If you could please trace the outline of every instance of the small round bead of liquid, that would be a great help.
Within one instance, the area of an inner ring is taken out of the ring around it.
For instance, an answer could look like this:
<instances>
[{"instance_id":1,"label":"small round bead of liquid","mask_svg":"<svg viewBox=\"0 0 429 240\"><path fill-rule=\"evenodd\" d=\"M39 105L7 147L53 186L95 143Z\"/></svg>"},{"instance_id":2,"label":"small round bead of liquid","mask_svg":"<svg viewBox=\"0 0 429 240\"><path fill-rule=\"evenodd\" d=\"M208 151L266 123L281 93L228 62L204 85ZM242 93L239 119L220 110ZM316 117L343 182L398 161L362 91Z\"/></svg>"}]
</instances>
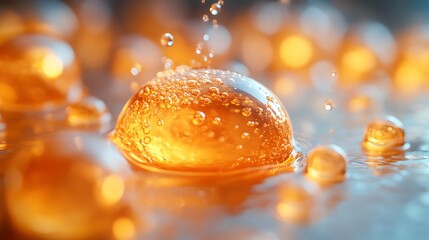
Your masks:
<instances>
[{"instance_id":1,"label":"small round bead of liquid","mask_svg":"<svg viewBox=\"0 0 429 240\"><path fill-rule=\"evenodd\" d=\"M142 88L125 106L118 120L112 139L129 161L144 168L169 170L185 172L225 172L239 169L284 163L289 164L293 161L294 153L292 130L289 118L286 111L277 98L267 89L262 85L251 79L233 72L211 69L205 69L193 70L185 67L181 67L177 69L159 73L157 77ZM150 142L144 141L145 137L150 137ZM157 124L160 119L164 124ZM151 131L145 131L149 126ZM250 120L253 124L248 124Z\"/></svg>"},{"instance_id":2,"label":"small round bead of liquid","mask_svg":"<svg viewBox=\"0 0 429 240\"><path fill-rule=\"evenodd\" d=\"M307 177L319 183L323 184L327 184L339 182L344 180L346 172L347 165L347 161L344 153L341 148L335 145L331 145L327 146L319 146L315 148L310 151L307 158L306 173Z\"/></svg>"},{"instance_id":3,"label":"small round bead of liquid","mask_svg":"<svg viewBox=\"0 0 429 240\"><path fill-rule=\"evenodd\" d=\"M88 97L77 103L72 104L66 108L67 115L67 119L70 125L75 127L86 126L104 126L108 124L111 119L111 115L108 110L104 102L101 100L94 97Z\"/></svg>"},{"instance_id":4,"label":"small round bead of liquid","mask_svg":"<svg viewBox=\"0 0 429 240\"><path fill-rule=\"evenodd\" d=\"M6 207L12 228L26 239L99 239L99 235L109 228L121 203L124 192L125 183L122 175L113 171L121 171L121 165L109 158L113 152L106 148L109 143L89 135L66 135L57 134L26 144L24 149L17 152L6 170L4 181ZM94 151L102 151L106 154L101 157Z\"/></svg>"},{"instance_id":5,"label":"small round bead of liquid","mask_svg":"<svg viewBox=\"0 0 429 240\"><path fill-rule=\"evenodd\" d=\"M402 123L396 118L392 116L389 116L382 120L376 120L368 124L365 133L364 137L362 141L362 147L366 154L374 156L381 155L387 155L398 154L403 152L409 148L409 144L405 142L405 132Z\"/></svg>"},{"instance_id":6,"label":"small round bead of liquid","mask_svg":"<svg viewBox=\"0 0 429 240\"><path fill-rule=\"evenodd\" d=\"M82 92L80 79L80 75L72 48L65 42L47 36L39 35L19 35L0 46L0 109L4 109L12 111L33 110L38 110L66 104L75 101L81 97Z\"/></svg>"}]
</instances>

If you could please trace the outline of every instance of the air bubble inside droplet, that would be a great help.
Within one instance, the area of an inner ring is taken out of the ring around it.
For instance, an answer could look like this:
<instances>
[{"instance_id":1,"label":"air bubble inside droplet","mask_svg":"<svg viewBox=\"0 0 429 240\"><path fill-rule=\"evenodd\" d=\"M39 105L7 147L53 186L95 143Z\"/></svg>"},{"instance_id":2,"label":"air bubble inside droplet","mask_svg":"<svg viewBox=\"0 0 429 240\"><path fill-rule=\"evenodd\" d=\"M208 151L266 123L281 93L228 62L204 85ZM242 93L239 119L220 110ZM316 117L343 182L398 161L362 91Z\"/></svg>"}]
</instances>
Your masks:
<instances>
[{"instance_id":1,"label":"air bubble inside droplet","mask_svg":"<svg viewBox=\"0 0 429 240\"><path fill-rule=\"evenodd\" d=\"M126 158L132 163L144 168L170 170L188 172L219 172L279 164L292 164L296 158L292 130L288 115L278 99L267 89L256 81L233 72L211 69L199 69L195 70L183 67L179 70L170 70L164 72L141 88L142 95L138 93L131 98L120 114L112 139ZM159 119L163 120L162 127L152 127L150 132L145 134L145 121L152 126L157 126ZM170 108L162 108L167 98L172 99ZM145 144L145 137L150 137L150 144ZM270 103L266 100L266 96L270 96ZM255 124L247 124L250 120Z\"/></svg>"}]
</instances>

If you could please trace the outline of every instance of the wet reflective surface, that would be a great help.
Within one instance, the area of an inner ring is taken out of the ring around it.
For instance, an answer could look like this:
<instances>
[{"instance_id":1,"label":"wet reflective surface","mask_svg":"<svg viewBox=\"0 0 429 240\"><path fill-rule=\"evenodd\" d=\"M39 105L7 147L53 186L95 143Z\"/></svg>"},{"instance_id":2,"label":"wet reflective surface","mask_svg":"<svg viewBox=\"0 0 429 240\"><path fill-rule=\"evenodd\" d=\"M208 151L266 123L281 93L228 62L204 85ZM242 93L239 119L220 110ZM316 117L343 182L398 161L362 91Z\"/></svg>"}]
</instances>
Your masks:
<instances>
[{"instance_id":1,"label":"wet reflective surface","mask_svg":"<svg viewBox=\"0 0 429 240\"><path fill-rule=\"evenodd\" d=\"M341 182L321 186L304 175L304 165L297 169L262 169L231 176L182 176L151 172L130 165L106 137L95 133L66 132L57 134L62 141L57 141L61 146L57 152L67 152L81 164L95 162L97 166L112 164L119 167L107 168L107 173L100 178L94 188L106 194L111 190L103 188L103 181L109 182L108 186L120 191L122 182L124 188L120 208L114 213L111 208L105 208L98 216L110 213L109 222L104 222L103 233L97 233L96 228L80 228L82 236L101 236L122 239L247 239L251 237L265 239L378 239L382 238L397 239L411 238L424 240L429 226L427 221L429 200L429 143L427 122L429 106L425 98L416 98L409 102L391 101L384 105L380 112L373 111L369 114L359 115L348 110L346 101L336 101L336 108L327 112L323 107L323 99L316 104L310 104L320 97L316 91L308 89L312 96L296 105L288 104L287 98L282 100L289 110L297 141L306 156L316 145L337 143L346 153L348 162L346 178ZM38 215L26 213L24 223L17 211L26 204L9 205L18 201L33 203L27 207L47 202L28 202L27 192L17 189L15 185L10 186L10 161L2 161L2 176L8 176L3 182L4 207L0 214L3 233L15 239L25 239L29 232L36 236L59 238L74 238L79 231L61 231L61 235L43 235L31 231L31 224L37 221ZM385 156L366 156L360 146L366 128L376 115L382 116L386 113L396 116L404 125L405 141L410 143L410 149L400 154ZM93 213L94 208L86 208L81 204L99 203L100 195L87 195L76 200L80 205L66 204L69 200L54 197L59 204L48 208L50 215L69 221L69 216L62 214L63 207L74 208L77 213ZM66 191L64 196L71 196L73 189L63 176L59 179L51 182L58 189L54 192ZM17 159L18 149L0 152L5 160ZM19 183L23 184L34 175L29 172L39 168L26 168ZM58 166L49 162L52 157L36 160L29 157L27 161L46 161L50 169ZM74 176L82 181L94 181L78 174ZM117 195L113 194L107 202L117 202ZM28 150L34 143L21 143ZM92 174L89 167L80 174ZM68 164L60 165L57 169L67 169ZM42 191L49 191L50 184L46 184ZM46 178L54 178L55 175L46 174ZM108 178L112 175L121 177L121 181L114 177ZM67 227L74 228L81 226L75 224ZM92 154L79 156L80 152ZM34 185L45 178L30 183ZM32 151L23 151L27 156ZM339 93L337 99L343 98ZM12 169L23 169L16 166Z\"/></svg>"}]
</instances>

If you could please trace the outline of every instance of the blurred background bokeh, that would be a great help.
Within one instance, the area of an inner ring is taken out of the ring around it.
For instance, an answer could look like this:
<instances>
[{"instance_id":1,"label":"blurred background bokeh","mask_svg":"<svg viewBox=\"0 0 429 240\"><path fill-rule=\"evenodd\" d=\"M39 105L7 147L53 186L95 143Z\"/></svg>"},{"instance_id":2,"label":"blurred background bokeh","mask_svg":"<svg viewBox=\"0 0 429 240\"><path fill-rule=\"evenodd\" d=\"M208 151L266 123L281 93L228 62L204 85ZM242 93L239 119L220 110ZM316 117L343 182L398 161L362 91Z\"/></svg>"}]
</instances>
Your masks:
<instances>
[{"instance_id":1,"label":"blurred background bokeh","mask_svg":"<svg viewBox=\"0 0 429 240\"><path fill-rule=\"evenodd\" d=\"M374 228L368 239L379 239L396 233L384 234L386 230L396 229L419 236L421 229L427 229L428 177L427 165L419 161L414 169L402 164L402 160L427 159L429 148L427 125L429 74L429 0L288 0L268 1L230 0L220 1L198 0L80 0L48 1L0 0L0 239L70 239L184 239L192 233L196 239L261 239L317 238L321 235L342 239L360 226ZM289 111L296 138L304 153L317 144L338 144L351 154L349 181L332 189L324 188L308 181L300 174L278 174L291 171L269 171L236 179L197 179L142 172L131 167L107 139L124 104L144 84L164 69L171 69L180 65L226 69L249 76L272 89ZM373 118L393 113L412 127L407 129L412 145L409 154L380 160L366 157L359 147L364 127ZM307 228L295 227L317 222L338 205L347 210L334 212L326 221ZM426 194L421 203L412 202L424 187ZM350 214L363 202L370 202L362 212ZM406 208L400 217L392 217L390 213ZM384 189L386 201L378 201L380 189ZM354 222L336 231L344 233L337 235L332 229L350 222ZM373 184L381 175L396 176ZM220 4L215 14L209 8L214 3ZM408 182L402 185L397 182L406 177ZM378 218L372 218L373 212L379 213ZM395 192L408 193L398 197ZM404 174L392 175L403 170Z\"/></svg>"}]
</instances>

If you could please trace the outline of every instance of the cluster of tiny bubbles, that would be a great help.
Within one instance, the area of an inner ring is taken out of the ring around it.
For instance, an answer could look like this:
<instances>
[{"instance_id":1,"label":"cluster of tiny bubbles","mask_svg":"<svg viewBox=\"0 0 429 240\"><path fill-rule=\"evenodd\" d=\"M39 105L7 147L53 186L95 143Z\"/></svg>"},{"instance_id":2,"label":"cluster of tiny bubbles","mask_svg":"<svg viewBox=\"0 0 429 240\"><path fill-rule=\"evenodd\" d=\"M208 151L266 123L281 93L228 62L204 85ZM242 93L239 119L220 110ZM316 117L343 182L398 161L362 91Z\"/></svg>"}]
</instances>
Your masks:
<instances>
[{"instance_id":1,"label":"cluster of tiny bubbles","mask_svg":"<svg viewBox=\"0 0 429 240\"><path fill-rule=\"evenodd\" d=\"M306 167L305 172L307 177L315 181L320 184L330 184L340 182L344 180L345 178L347 166L346 154L344 152L341 148L335 145L330 145L326 146L322 145L316 147L310 151L306 159Z\"/></svg>"},{"instance_id":2,"label":"cluster of tiny bubbles","mask_svg":"<svg viewBox=\"0 0 429 240\"><path fill-rule=\"evenodd\" d=\"M401 121L396 118L392 116L387 116L383 119L375 120L369 123L366 128L364 136L362 142L362 148L367 155L372 156L386 156L399 154L403 153L410 148L410 144L405 141L405 133L403 125Z\"/></svg>"},{"instance_id":3,"label":"cluster of tiny bubbles","mask_svg":"<svg viewBox=\"0 0 429 240\"><path fill-rule=\"evenodd\" d=\"M160 41L162 46L165 47L169 47L173 46L174 42L174 38L172 34L168 33L164 33L161 37Z\"/></svg>"},{"instance_id":4,"label":"cluster of tiny bubbles","mask_svg":"<svg viewBox=\"0 0 429 240\"><path fill-rule=\"evenodd\" d=\"M99 128L104 129L108 128L111 120L111 115L108 109L103 101L97 98L93 97L87 97L76 103L71 104L66 108L67 118L68 123L73 127L87 127L91 128L95 127Z\"/></svg>"},{"instance_id":5,"label":"cluster of tiny bubbles","mask_svg":"<svg viewBox=\"0 0 429 240\"><path fill-rule=\"evenodd\" d=\"M292 128L287 112L275 95L262 85L254 80L233 72L213 69L192 69L186 66L180 66L173 70L168 70L158 73L156 78L144 85L128 102L122 110L111 138L125 157L132 163L143 168L159 171L191 172L196 173L231 172L239 170L265 166L289 166L294 163L298 156L294 144Z\"/></svg>"},{"instance_id":6,"label":"cluster of tiny bubbles","mask_svg":"<svg viewBox=\"0 0 429 240\"><path fill-rule=\"evenodd\" d=\"M11 227L24 235L22 239L28 239L28 236L39 239L100 239L99 235L105 234L102 229L108 229L124 204L123 199L125 192L125 179L128 167L124 162L112 161L113 157L119 157L109 147L104 138L87 134L78 134L70 132L63 132L50 135L27 142L13 156L5 170L4 179L4 199Z\"/></svg>"}]
</instances>

